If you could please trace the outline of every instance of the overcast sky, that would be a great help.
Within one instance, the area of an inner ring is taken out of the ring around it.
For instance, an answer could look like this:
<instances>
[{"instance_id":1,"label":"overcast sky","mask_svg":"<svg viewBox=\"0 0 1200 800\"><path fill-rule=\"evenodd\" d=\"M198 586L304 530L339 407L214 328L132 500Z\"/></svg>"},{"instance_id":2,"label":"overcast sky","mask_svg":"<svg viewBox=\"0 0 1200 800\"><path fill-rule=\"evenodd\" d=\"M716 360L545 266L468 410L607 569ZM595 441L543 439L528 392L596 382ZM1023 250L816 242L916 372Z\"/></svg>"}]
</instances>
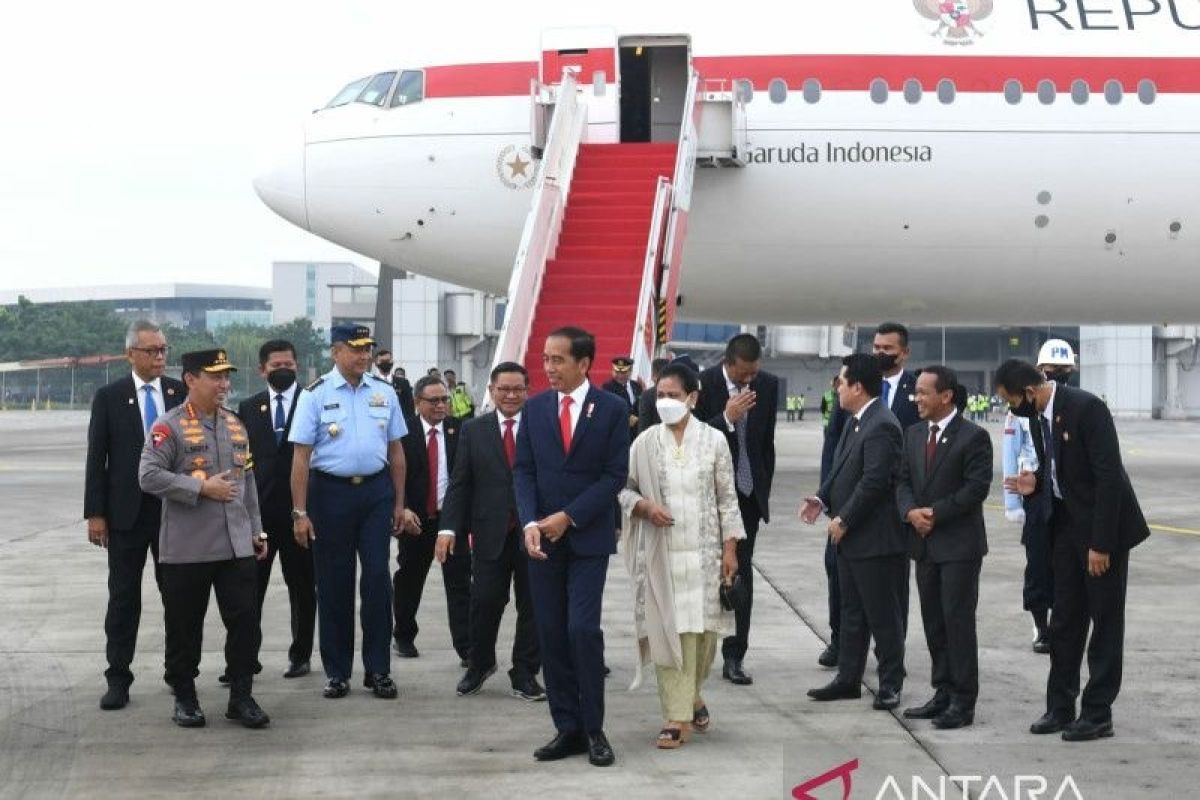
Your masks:
<instances>
[{"instance_id":1,"label":"overcast sky","mask_svg":"<svg viewBox=\"0 0 1200 800\"><path fill-rule=\"evenodd\" d=\"M6 2L0 32L0 271L6 289L152 281L190 281L269 285L271 260L347 258L373 270L376 265L289 225L260 204L250 182L276 142L299 138L300 121L352 78L381 68L513 58L535 60L545 6L563 10L561 1L493 4L328 1L216 0L197 5L144 0L69 0L59 3ZM629 3L619 0L605 5L604 16Z\"/></svg>"}]
</instances>

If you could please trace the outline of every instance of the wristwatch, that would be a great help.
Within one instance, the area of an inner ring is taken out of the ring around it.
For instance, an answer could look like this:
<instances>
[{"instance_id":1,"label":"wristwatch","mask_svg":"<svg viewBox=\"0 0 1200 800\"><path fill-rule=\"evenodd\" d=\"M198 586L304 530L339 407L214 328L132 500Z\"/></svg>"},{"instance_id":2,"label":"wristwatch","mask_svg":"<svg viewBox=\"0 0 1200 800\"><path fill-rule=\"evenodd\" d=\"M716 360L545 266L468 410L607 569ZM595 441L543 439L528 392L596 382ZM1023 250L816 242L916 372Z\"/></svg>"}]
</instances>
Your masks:
<instances>
[{"instance_id":1,"label":"wristwatch","mask_svg":"<svg viewBox=\"0 0 1200 800\"><path fill-rule=\"evenodd\" d=\"M308 517L306 510L302 509L298 509L294 508L291 512L291 519L294 521L304 518Z\"/></svg>"}]
</instances>

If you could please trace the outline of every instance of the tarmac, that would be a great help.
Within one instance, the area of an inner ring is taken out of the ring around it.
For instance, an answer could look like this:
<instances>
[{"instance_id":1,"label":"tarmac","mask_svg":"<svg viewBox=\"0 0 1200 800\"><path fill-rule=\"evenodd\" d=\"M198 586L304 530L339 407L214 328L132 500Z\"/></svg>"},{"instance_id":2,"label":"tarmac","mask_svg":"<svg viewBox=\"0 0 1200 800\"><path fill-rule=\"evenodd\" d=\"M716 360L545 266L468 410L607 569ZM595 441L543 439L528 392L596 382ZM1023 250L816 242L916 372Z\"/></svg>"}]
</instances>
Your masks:
<instances>
[{"instance_id":1,"label":"tarmac","mask_svg":"<svg viewBox=\"0 0 1200 800\"><path fill-rule=\"evenodd\" d=\"M148 568L132 699L124 711L102 712L106 556L87 541L81 517L86 412L5 412L0 417L0 701L0 797L570 797L917 798L1189 798L1199 796L1200 672L1200 423L1118 422L1126 465L1155 534L1131 555L1124 682L1115 710L1115 738L1077 745L1026 731L1043 710L1048 657L1032 653L1030 617L1021 610L1023 556L1018 527L1003 520L998 475L986 508L991 551L984 562L978 615L981 690L974 727L949 732L871 708L870 691L859 700L815 704L804 693L833 677L815 662L828 637L822 532L797 520L798 501L816 487L821 430L819 420L779 424L772 523L759 533L752 647L745 663L755 683L743 689L719 679L719 658L705 694L714 727L676 751L657 751L653 742L661 723L653 675L637 693L627 692L635 664L629 584L619 557L612 561L604 605L608 681L606 730L618 757L613 768L596 769L580 758L539 765L531 752L553 735L547 705L509 697L506 675L513 624L511 603L501 633L499 670L476 696L458 699L453 691L461 672L449 640L443 590L432 574L420 613L419 660L392 659L399 700L375 700L356 677L348 699L324 700L318 657L309 677L283 680L289 634L286 590L277 570L268 595L256 696L273 719L269 730L250 731L223 720L225 692L218 684L224 634L215 608L209 613L199 688L209 727L187 731L171 724L172 697L161 679L163 628L157 589ZM929 663L913 586L902 709L929 699ZM873 660L865 683L875 687Z\"/></svg>"}]
</instances>

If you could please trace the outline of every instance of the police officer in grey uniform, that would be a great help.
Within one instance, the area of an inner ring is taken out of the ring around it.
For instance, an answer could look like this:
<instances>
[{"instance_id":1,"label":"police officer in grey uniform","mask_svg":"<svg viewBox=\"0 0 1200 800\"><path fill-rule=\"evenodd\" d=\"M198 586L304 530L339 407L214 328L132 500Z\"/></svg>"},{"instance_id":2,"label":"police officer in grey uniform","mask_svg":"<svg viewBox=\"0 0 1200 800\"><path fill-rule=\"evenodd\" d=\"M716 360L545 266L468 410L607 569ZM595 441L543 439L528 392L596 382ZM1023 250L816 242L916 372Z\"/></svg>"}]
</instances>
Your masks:
<instances>
[{"instance_id":1,"label":"police officer in grey uniform","mask_svg":"<svg viewBox=\"0 0 1200 800\"><path fill-rule=\"evenodd\" d=\"M176 701L173 719L181 727L202 727L206 721L198 702L194 680L201 657L203 626L211 592L215 589L219 611L226 628L226 673L230 679L230 696L226 717L251 728L265 727L270 720L252 697L253 672L261 642L257 597L257 569L254 559L266 556L266 535L262 532L252 460L245 429L233 412L222 405L230 390L231 365L223 349L184 353L181 359L188 396L186 402L157 418L142 452L138 478L142 490L163 500L159 545L163 576L166 625L178 646L168 654L167 672L173 676Z\"/></svg>"},{"instance_id":2,"label":"police officer in grey uniform","mask_svg":"<svg viewBox=\"0 0 1200 800\"><path fill-rule=\"evenodd\" d=\"M349 693L355 639L355 564L361 563L362 660L365 673L364 683L378 698L394 699L398 692L390 676L390 642L392 630L392 583L390 575L390 536L398 535L404 523L405 461L402 439L407 431L392 384L369 373L374 342L366 325L341 324L331 327L331 348L335 367L300 393L289 435L294 447L291 481L293 534L299 547L312 546L317 587L320 653L327 680L324 697L337 700Z\"/></svg>"}]
</instances>

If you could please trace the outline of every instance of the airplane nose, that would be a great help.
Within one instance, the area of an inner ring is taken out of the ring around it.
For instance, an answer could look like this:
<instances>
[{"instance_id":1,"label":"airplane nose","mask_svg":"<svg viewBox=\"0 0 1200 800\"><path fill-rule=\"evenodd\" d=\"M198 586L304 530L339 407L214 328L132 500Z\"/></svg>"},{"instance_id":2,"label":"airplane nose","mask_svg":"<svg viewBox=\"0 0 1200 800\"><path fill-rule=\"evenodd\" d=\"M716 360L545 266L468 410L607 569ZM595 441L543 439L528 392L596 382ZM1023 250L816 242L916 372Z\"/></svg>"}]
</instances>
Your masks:
<instances>
[{"instance_id":1,"label":"airplane nose","mask_svg":"<svg viewBox=\"0 0 1200 800\"><path fill-rule=\"evenodd\" d=\"M253 180L254 189L264 204L284 219L305 230L309 230L305 185L305 154L303 141L297 142L293 140L278 148L270 157L265 168Z\"/></svg>"}]
</instances>

